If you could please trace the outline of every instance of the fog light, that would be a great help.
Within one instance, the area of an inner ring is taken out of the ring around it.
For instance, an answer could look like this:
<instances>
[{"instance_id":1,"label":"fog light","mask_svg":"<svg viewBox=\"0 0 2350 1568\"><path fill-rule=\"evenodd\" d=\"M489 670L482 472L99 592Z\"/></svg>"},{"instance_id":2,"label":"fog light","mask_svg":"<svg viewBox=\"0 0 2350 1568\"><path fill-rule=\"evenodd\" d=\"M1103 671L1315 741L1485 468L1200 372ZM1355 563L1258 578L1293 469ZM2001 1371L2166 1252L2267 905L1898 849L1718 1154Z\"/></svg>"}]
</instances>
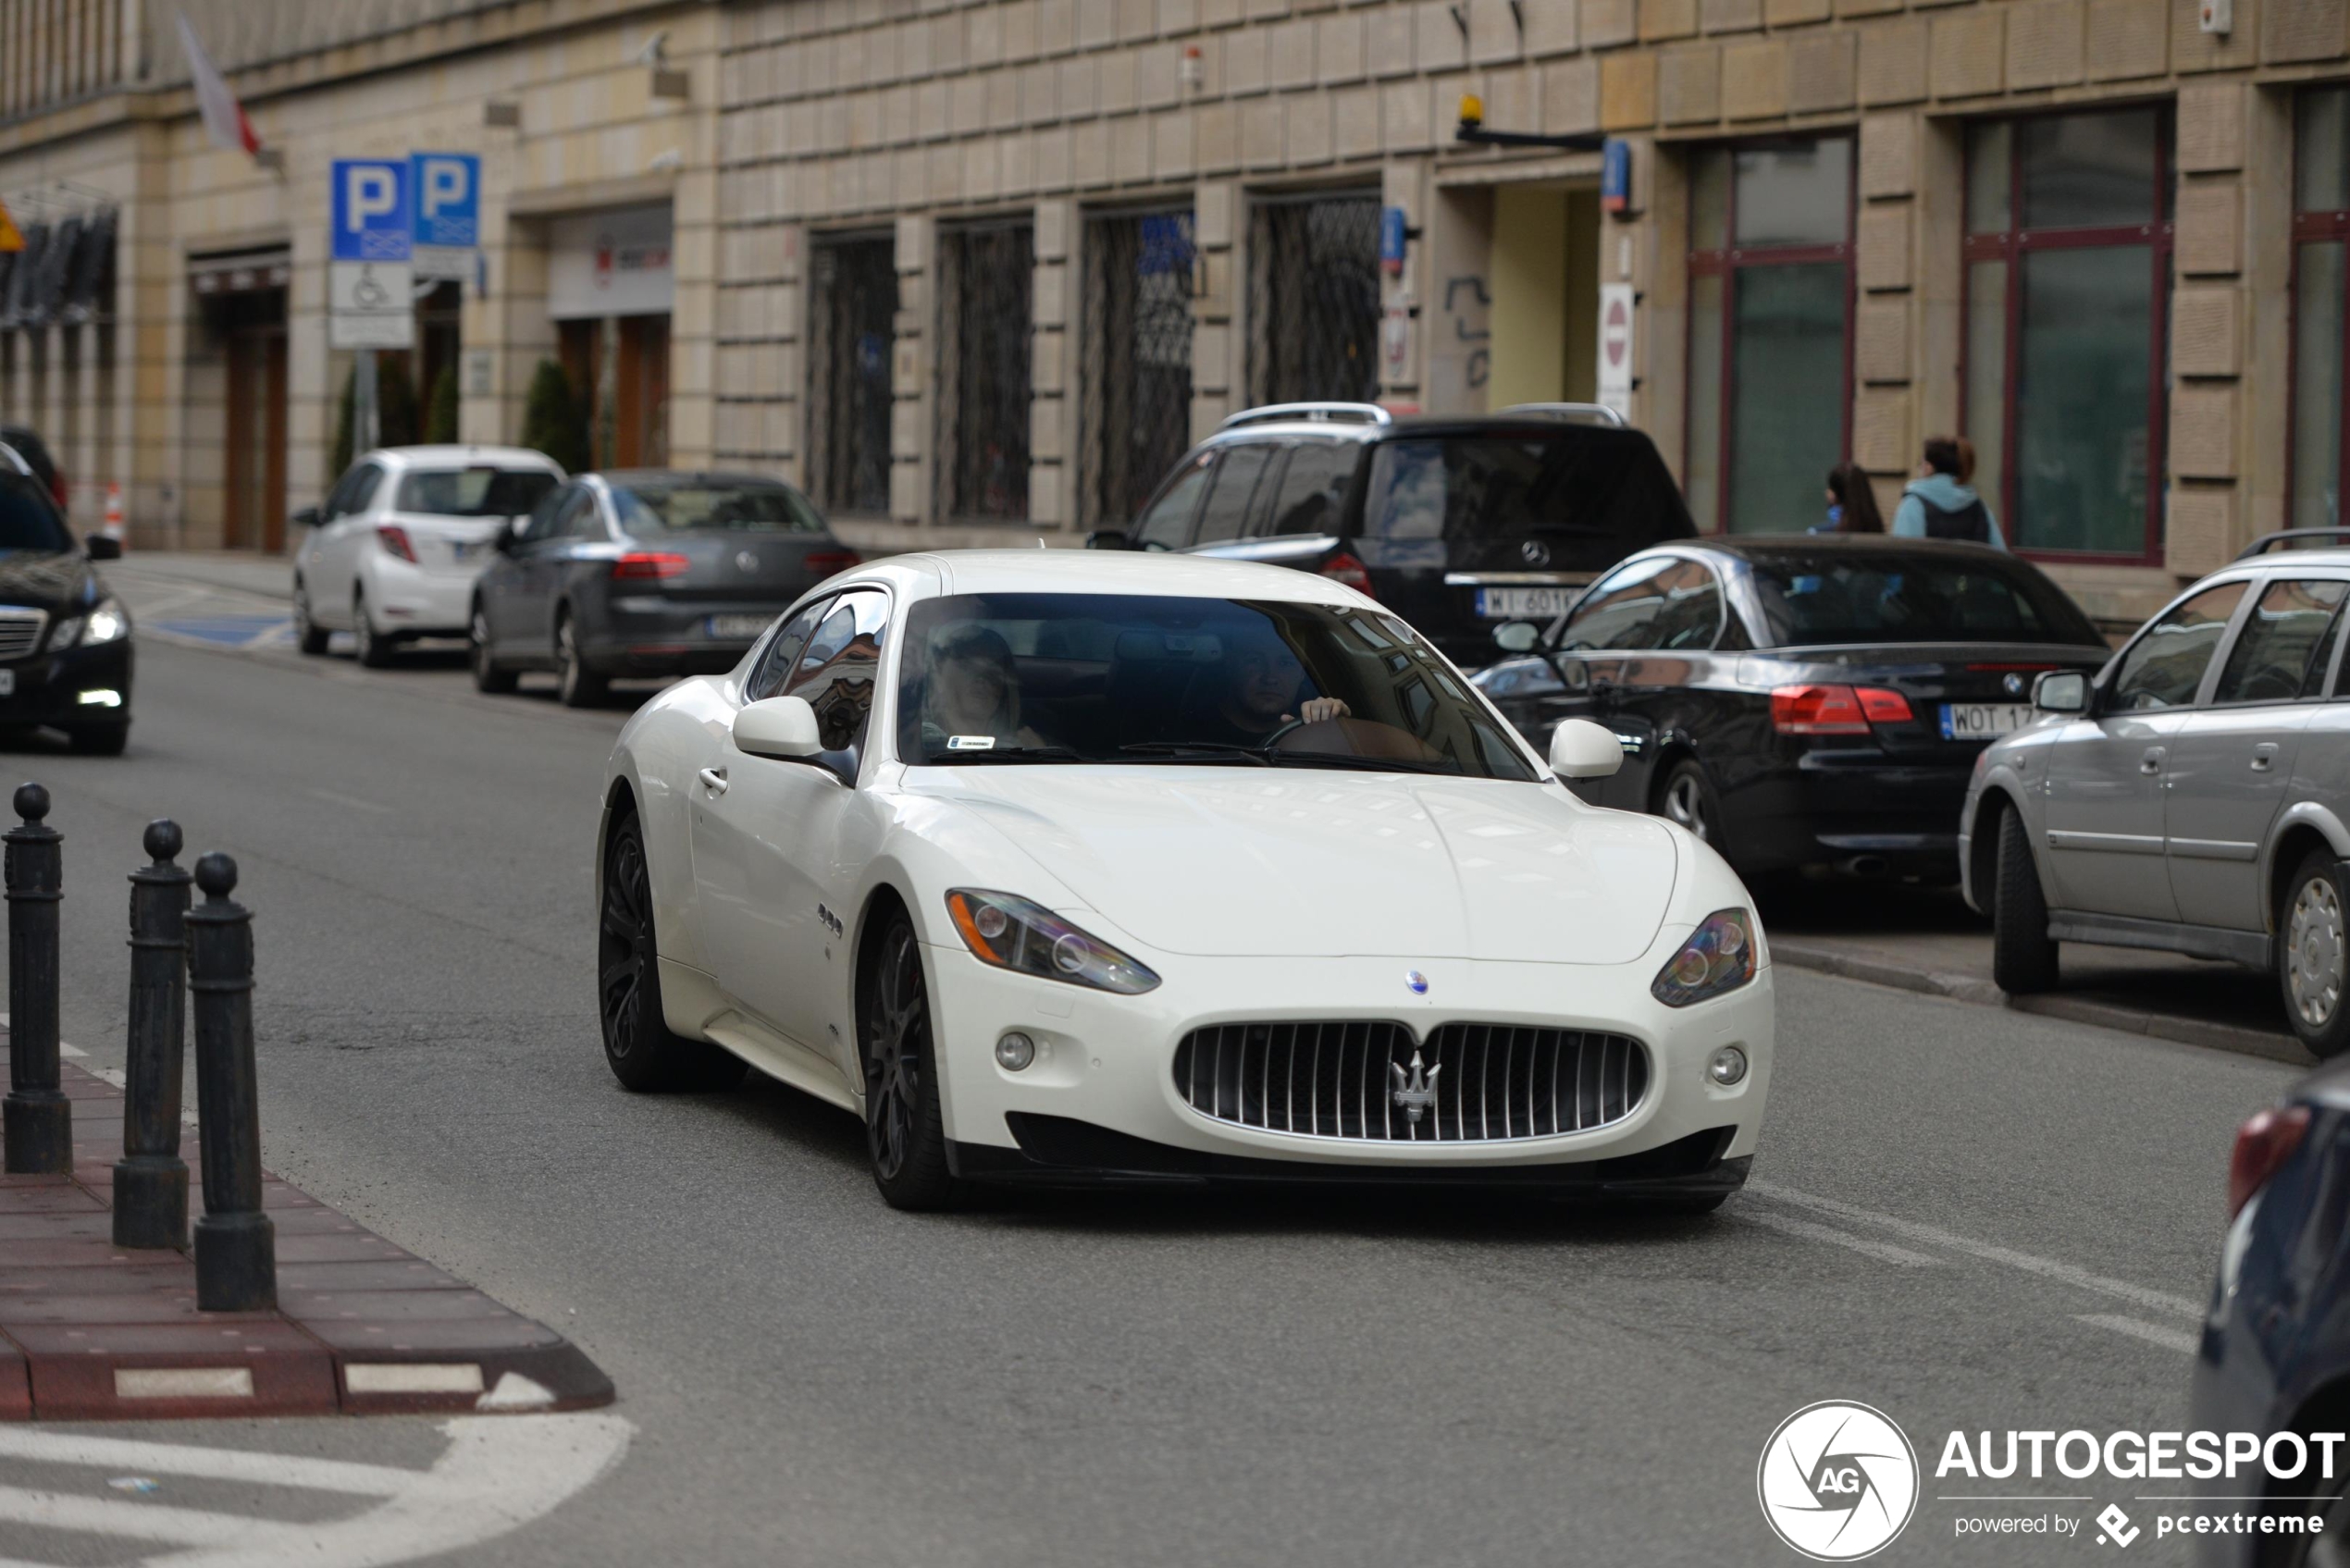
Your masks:
<instances>
[{"instance_id":1,"label":"fog light","mask_svg":"<svg viewBox=\"0 0 2350 1568\"><path fill-rule=\"evenodd\" d=\"M1710 1059L1707 1069L1709 1078L1719 1086L1727 1087L1734 1086L1742 1081L1748 1071L1748 1057L1738 1046L1729 1045L1718 1049Z\"/></svg>"},{"instance_id":2,"label":"fog light","mask_svg":"<svg viewBox=\"0 0 2350 1568\"><path fill-rule=\"evenodd\" d=\"M995 1049L996 1058L1000 1066L1008 1070L1017 1072L1025 1069L1034 1060L1035 1049L1033 1040L1023 1032L1008 1032L997 1040Z\"/></svg>"},{"instance_id":3,"label":"fog light","mask_svg":"<svg viewBox=\"0 0 2350 1568\"><path fill-rule=\"evenodd\" d=\"M78 701L80 705L117 708L121 706L122 698L118 691L111 689L84 690L79 694Z\"/></svg>"}]
</instances>

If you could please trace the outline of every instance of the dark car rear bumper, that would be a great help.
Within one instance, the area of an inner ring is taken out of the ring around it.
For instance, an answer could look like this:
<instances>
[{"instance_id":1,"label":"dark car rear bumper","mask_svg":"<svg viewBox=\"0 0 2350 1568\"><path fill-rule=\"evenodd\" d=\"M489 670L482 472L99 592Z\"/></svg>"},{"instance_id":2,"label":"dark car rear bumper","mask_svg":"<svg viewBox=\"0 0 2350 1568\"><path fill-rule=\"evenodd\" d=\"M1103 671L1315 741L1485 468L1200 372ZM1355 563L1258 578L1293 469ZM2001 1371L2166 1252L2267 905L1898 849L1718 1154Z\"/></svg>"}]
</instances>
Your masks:
<instances>
[{"instance_id":1,"label":"dark car rear bumper","mask_svg":"<svg viewBox=\"0 0 2350 1568\"><path fill-rule=\"evenodd\" d=\"M1822 865L1857 874L1956 880L1959 874L1958 827L1974 760L1973 749L1948 760L1903 758L1870 748L1809 752L1724 793L1725 833L1738 868L1749 872Z\"/></svg>"},{"instance_id":2,"label":"dark car rear bumper","mask_svg":"<svg viewBox=\"0 0 2350 1568\"><path fill-rule=\"evenodd\" d=\"M130 722L133 661L130 639L124 638L93 647L75 648L6 667L13 673L13 691L0 698L0 725L48 725L71 728L121 724ZM111 692L116 701L85 701L84 697Z\"/></svg>"},{"instance_id":3,"label":"dark car rear bumper","mask_svg":"<svg viewBox=\"0 0 2350 1568\"><path fill-rule=\"evenodd\" d=\"M765 626L786 607L791 600L642 602L653 596L629 596L637 602L616 599L605 605L600 625L583 626L582 655L589 667L608 675L685 675L723 673L732 669L757 641L757 636L713 636L710 625L713 617L753 617Z\"/></svg>"}]
</instances>

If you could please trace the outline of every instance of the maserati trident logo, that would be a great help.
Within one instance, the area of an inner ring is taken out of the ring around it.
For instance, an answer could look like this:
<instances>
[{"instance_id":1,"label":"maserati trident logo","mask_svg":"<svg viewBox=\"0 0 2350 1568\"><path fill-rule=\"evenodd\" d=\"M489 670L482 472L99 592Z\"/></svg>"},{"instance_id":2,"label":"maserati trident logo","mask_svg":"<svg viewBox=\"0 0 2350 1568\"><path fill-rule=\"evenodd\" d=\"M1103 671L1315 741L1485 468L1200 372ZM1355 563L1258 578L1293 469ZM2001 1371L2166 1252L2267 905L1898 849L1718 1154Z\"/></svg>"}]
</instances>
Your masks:
<instances>
[{"instance_id":1,"label":"maserati trident logo","mask_svg":"<svg viewBox=\"0 0 2350 1568\"><path fill-rule=\"evenodd\" d=\"M1406 971L1404 982L1408 989L1417 995L1425 995L1429 989L1429 982L1423 974L1416 969Z\"/></svg>"},{"instance_id":2,"label":"maserati trident logo","mask_svg":"<svg viewBox=\"0 0 2350 1568\"><path fill-rule=\"evenodd\" d=\"M1521 544L1519 552L1524 562L1529 566L1540 567L1549 564L1551 558L1551 551L1547 544L1539 539L1528 539Z\"/></svg>"},{"instance_id":3,"label":"maserati trident logo","mask_svg":"<svg viewBox=\"0 0 2350 1568\"><path fill-rule=\"evenodd\" d=\"M735 564L739 571L747 574L756 573L760 565L759 557L752 551L746 549L738 552L735 558Z\"/></svg>"},{"instance_id":4,"label":"maserati trident logo","mask_svg":"<svg viewBox=\"0 0 2350 1568\"><path fill-rule=\"evenodd\" d=\"M1425 1068L1420 1052L1416 1049L1408 1071L1403 1064L1391 1062L1391 1071L1393 1079L1392 1104L1403 1112L1408 1124L1416 1125L1436 1101L1435 1080L1442 1067Z\"/></svg>"}]
</instances>

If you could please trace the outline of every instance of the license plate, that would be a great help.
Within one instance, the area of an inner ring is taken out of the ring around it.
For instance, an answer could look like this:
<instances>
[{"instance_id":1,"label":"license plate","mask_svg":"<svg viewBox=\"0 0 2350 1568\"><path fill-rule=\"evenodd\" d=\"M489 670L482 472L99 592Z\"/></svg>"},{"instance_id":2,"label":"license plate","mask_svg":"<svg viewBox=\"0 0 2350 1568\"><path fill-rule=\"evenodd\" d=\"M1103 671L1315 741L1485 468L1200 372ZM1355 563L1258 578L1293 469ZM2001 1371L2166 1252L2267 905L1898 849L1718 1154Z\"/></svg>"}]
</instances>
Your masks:
<instances>
[{"instance_id":1,"label":"license plate","mask_svg":"<svg viewBox=\"0 0 2350 1568\"><path fill-rule=\"evenodd\" d=\"M480 542L458 540L451 543L452 559L458 562L466 561L481 550L487 548L486 542Z\"/></svg>"},{"instance_id":2,"label":"license plate","mask_svg":"<svg viewBox=\"0 0 2350 1568\"><path fill-rule=\"evenodd\" d=\"M0 667L0 697L14 696L16 683L16 670Z\"/></svg>"},{"instance_id":3,"label":"license plate","mask_svg":"<svg viewBox=\"0 0 2350 1568\"><path fill-rule=\"evenodd\" d=\"M1482 587L1476 591L1477 612L1480 618L1504 620L1532 620L1552 618L1564 613L1582 590L1573 586L1550 587Z\"/></svg>"},{"instance_id":4,"label":"license plate","mask_svg":"<svg viewBox=\"0 0 2350 1568\"><path fill-rule=\"evenodd\" d=\"M707 620L707 634L715 640L752 641L767 627L771 618L763 615L734 614L711 616Z\"/></svg>"},{"instance_id":5,"label":"license plate","mask_svg":"<svg viewBox=\"0 0 2350 1568\"><path fill-rule=\"evenodd\" d=\"M2030 705L1996 703L1942 704L1940 724L1943 737L1955 740L1993 739L2005 735L2031 722L2036 712Z\"/></svg>"}]
</instances>

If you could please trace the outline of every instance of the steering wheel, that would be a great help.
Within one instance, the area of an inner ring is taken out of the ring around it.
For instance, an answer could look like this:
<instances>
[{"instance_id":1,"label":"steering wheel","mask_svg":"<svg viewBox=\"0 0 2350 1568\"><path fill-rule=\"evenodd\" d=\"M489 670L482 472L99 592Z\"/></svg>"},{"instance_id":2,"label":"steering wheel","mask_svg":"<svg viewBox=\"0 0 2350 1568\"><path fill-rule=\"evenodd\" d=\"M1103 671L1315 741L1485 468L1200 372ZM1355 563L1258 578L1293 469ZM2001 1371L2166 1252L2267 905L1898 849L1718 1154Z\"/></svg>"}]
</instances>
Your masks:
<instances>
[{"instance_id":1,"label":"steering wheel","mask_svg":"<svg viewBox=\"0 0 2350 1568\"><path fill-rule=\"evenodd\" d=\"M1256 749L1268 752L1273 749L1291 733L1305 726L1307 722L1301 718L1291 720L1278 726L1260 745Z\"/></svg>"}]
</instances>

